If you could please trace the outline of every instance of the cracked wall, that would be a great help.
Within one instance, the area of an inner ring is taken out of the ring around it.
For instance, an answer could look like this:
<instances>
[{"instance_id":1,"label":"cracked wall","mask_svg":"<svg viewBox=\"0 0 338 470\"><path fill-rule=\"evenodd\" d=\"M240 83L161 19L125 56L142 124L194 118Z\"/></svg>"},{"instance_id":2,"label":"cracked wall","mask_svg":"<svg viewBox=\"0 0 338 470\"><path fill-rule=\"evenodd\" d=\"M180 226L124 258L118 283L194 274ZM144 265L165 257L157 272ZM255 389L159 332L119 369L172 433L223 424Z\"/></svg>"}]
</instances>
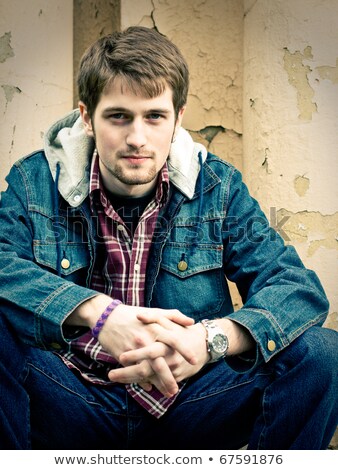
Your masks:
<instances>
[{"instance_id":1,"label":"cracked wall","mask_svg":"<svg viewBox=\"0 0 338 470\"><path fill-rule=\"evenodd\" d=\"M10 43L11 39L11 32L5 32L0 38L0 63L4 63L6 60L15 55Z\"/></svg>"},{"instance_id":2,"label":"cracked wall","mask_svg":"<svg viewBox=\"0 0 338 470\"><path fill-rule=\"evenodd\" d=\"M261 203L267 216L274 207L280 220L286 219L283 229L290 243L295 246L306 266L315 270L323 284L330 301L330 313L326 324L338 330L338 295L336 286L338 277L338 106L338 33L336 25L338 14L338 3L332 0L321 1L313 0L244 0L244 43L243 136L243 155L244 177L252 193Z\"/></svg>"},{"instance_id":3,"label":"cracked wall","mask_svg":"<svg viewBox=\"0 0 338 470\"><path fill-rule=\"evenodd\" d=\"M204 144L208 150L236 166L241 171L243 167L242 152L242 94L243 72L243 2L236 0L187 0L183 2L179 0L140 0L137 4L132 0L124 0L121 4L121 25L122 29L131 25L138 25L153 27L171 39L181 50L189 65L190 73L190 87L186 111L182 125L187 129L195 140ZM237 289L233 284L229 284L235 308L240 306L241 302Z\"/></svg>"},{"instance_id":4,"label":"cracked wall","mask_svg":"<svg viewBox=\"0 0 338 470\"><path fill-rule=\"evenodd\" d=\"M85 47L95 38L117 27L120 19L122 28L134 24L155 27L174 41L181 49L190 64L191 84L187 111L183 124L197 140L205 144L210 151L232 163L241 170L253 196L257 198L267 215L276 214L287 242L295 246L305 265L317 272L330 299L330 313L325 325L338 330L338 187L337 183L338 147L338 2L334 0L140 0L56 0L48 2L41 0L14 0L0 4L0 190L6 187L4 178L14 161L41 146L41 137L49 124L76 105L76 93L73 100L73 72ZM235 308L242 303L236 289L230 285ZM338 446L338 434L332 444Z\"/></svg>"},{"instance_id":5,"label":"cracked wall","mask_svg":"<svg viewBox=\"0 0 338 470\"><path fill-rule=\"evenodd\" d=\"M311 120L313 113L317 111L317 105L312 100L315 94L315 93L309 82L308 76L311 71L310 66L303 63L304 59L309 60L313 58L311 46L307 46L302 54L299 50L293 53L291 53L286 47L283 59L284 59L284 67L288 75L288 82L296 89L297 95L297 105L299 112L299 118L303 120Z\"/></svg>"},{"instance_id":6,"label":"cracked wall","mask_svg":"<svg viewBox=\"0 0 338 470\"><path fill-rule=\"evenodd\" d=\"M330 301L330 313L325 325L334 329L338 330L338 312L336 287L337 282L338 220L338 211L333 214L324 214L317 212L307 210L295 212L282 208L277 211L277 221L284 220L282 229L286 239L294 246L301 257L309 268L315 270L319 275L324 285Z\"/></svg>"},{"instance_id":7,"label":"cracked wall","mask_svg":"<svg viewBox=\"0 0 338 470\"><path fill-rule=\"evenodd\" d=\"M243 170L245 181L268 215L273 207L281 215L284 208L300 224L310 227L308 237L298 238L293 231L289 233L291 243L296 244L305 263L317 271L328 293L331 303L330 321L338 328L334 320L338 302L335 283L337 276L337 247L332 234L337 220L333 215L337 210L337 196L336 171L338 156L337 107L332 105L337 101L337 34L334 19L338 16L337 5L333 0L322 2L314 0L286 0L204 1L142 0L136 5L132 0L124 0L121 5L122 27L137 24L156 28L174 41L186 56L191 70L191 83L187 114L183 123L195 139L205 144L208 149ZM328 260L329 270L321 263L321 259ZM320 233L315 230L316 224L324 230ZM240 51L244 40L244 58ZM242 74L244 91L241 86Z\"/></svg>"},{"instance_id":8,"label":"cracked wall","mask_svg":"<svg viewBox=\"0 0 338 470\"><path fill-rule=\"evenodd\" d=\"M41 0L32 0L28 2L14 1L1 3L0 30L0 175L0 190L4 189L6 185L4 179L13 163L19 158L42 147L41 136L49 125L72 107L72 3L67 0L56 0L52 2L45 2Z\"/></svg>"},{"instance_id":9,"label":"cracked wall","mask_svg":"<svg viewBox=\"0 0 338 470\"><path fill-rule=\"evenodd\" d=\"M0 29L0 189L5 188L4 177L13 162L23 155L41 147L41 136L49 124L73 107L73 62L76 70L79 57L88 43L117 26L120 19L122 28L132 24L154 27L171 38L182 50L190 65L191 83L187 112L183 124L197 140L204 143L209 150L232 163L241 170L252 194L258 199L268 216L272 210L282 219L286 216L285 231L289 240L298 250L305 264L317 272L328 294L331 306L328 324L337 328L338 295L335 284L338 276L337 239L338 186L336 180L338 160L338 31L336 25L338 3L334 0L207 0L182 2L177 0L87 0L56 0L52 2L33 0L28 4L14 0L1 6Z\"/></svg>"},{"instance_id":10,"label":"cracked wall","mask_svg":"<svg viewBox=\"0 0 338 470\"><path fill-rule=\"evenodd\" d=\"M243 6L240 0L206 0L202 1L188 0L184 2L177 0L142 0L136 3L132 0L124 0L121 4L121 28L136 24L156 28L176 43L189 63L191 79L187 110L183 122L184 127L189 130L194 139L202 143L211 151L242 169L242 78Z\"/></svg>"},{"instance_id":11,"label":"cracked wall","mask_svg":"<svg viewBox=\"0 0 338 470\"><path fill-rule=\"evenodd\" d=\"M74 71L78 70L81 58L87 47L98 38L120 29L120 0L73 0L73 65ZM73 82L73 105L75 109L78 105L77 73L74 73Z\"/></svg>"}]
</instances>

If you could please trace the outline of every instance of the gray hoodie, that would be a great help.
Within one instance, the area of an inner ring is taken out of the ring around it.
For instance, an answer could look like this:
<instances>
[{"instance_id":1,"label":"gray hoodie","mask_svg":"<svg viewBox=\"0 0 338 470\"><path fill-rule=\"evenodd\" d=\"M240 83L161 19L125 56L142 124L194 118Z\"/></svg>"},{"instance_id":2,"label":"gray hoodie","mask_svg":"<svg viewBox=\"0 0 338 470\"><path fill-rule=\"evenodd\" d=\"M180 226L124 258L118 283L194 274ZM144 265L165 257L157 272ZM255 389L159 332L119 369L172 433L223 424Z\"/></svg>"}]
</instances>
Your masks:
<instances>
[{"instance_id":1,"label":"gray hoodie","mask_svg":"<svg viewBox=\"0 0 338 470\"><path fill-rule=\"evenodd\" d=\"M75 109L52 125L45 135L44 142L44 148L52 175L55 179L57 162L60 166L60 172L58 188L63 198L73 207L79 206L88 195L89 189L90 164L94 149L94 140L85 133L79 110ZM193 196L200 167L198 155L201 151L203 163L207 156L207 150L202 144L194 142L186 129L180 128L174 141L171 145L169 156L167 161L170 181L185 195L191 200Z\"/></svg>"}]
</instances>

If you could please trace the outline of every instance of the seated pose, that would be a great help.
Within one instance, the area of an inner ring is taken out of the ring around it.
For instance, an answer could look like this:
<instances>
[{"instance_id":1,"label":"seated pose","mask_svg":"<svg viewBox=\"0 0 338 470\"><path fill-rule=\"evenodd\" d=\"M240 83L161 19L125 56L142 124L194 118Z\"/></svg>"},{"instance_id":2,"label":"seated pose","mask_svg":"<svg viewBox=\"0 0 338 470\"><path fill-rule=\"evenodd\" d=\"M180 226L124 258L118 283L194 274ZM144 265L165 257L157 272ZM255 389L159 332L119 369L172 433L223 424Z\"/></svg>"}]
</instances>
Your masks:
<instances>
[{"instance_id":1,"label":"seated pose","mask_svg":"<svg viewBox=\"0 0 338 470\"><path fill-rule=\"evenodd\" d=\"M137 26L97 40L83 55L78 76L79 108L54 124L45 135L44 148L17 161L7 177L8 189L1 195L0 210L0 449L237 449L247 444L248 449L326 449L336 429L338 412L338 332L322 327L328 311L328 301L316 274L305 268L292 246L286 246L277 231L272 229L255 199L250 196L238 170L209 152L180 126L186 107L189 77L187 64L177 47L157 31ZM226 279L236 283L244 305L234 312Z\"/></svg>"}]
</instances>

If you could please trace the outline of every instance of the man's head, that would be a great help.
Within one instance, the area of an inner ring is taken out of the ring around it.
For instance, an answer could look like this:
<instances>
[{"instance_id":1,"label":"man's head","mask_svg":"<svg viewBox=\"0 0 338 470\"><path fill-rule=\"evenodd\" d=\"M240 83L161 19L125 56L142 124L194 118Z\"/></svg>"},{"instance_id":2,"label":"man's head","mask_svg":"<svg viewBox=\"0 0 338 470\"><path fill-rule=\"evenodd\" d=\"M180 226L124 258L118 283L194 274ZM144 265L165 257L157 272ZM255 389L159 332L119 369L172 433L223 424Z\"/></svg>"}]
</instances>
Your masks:
<instances>
[{"instance_id":1,"label":"man's head","mask_svg":"<svg viewBox=\"0 0 338 470\"><path fill-rule=\"evenodd\" d=\"M173 93L173 104L177 117L181 108L186 104L189 82L189 74L186 62L178 48L164 36L155 30L142 27L131 27L122 32L114 33L98 40L86 51L81 60L78 78L79 99L86 105L89 116L92 117L103 92L118 78L130 89L146 98L153 98L160 95L168 85Z\"/></svg>"},{"instance_id":2,"label":"man's head","mask_svg":"<svg viewBox=\"0 0 338 470\"><path fill-rule=\"evenodd\" d=\"M155 187L158 174L169 156L171 144L181 124L185 109L188 87L188 69L185 61L176 46L163 36L154 30L138 27L132 27L121 33L117 33L101 39L88 49L82 60L79 75L79 107L86 134L94 138L99 160L100 173L104 185L111 193L135 197L144 195Z\"/></svg>"}]
</instances>

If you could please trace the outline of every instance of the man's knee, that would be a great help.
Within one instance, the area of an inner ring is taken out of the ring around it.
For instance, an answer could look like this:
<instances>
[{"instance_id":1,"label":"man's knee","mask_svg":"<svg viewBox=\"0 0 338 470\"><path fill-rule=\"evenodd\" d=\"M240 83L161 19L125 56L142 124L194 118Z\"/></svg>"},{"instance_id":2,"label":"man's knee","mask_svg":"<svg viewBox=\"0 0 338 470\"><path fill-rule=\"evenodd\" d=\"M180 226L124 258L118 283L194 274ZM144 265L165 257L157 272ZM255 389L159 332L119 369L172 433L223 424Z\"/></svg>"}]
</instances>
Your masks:
<instances>
[{"instance_id":1,"label":"man's knee","mask_svg":"<svg viewBox=\"0 0 338 470\"><path fill-rule=\"evenodd\" d=\"M315 376L321 375L337 380L338 360L338 356L337 352L338 348L338 332L331 329L315 326L308 329L289 346L289 355L294 358L295 363L302 363L307 365Z\"/></svg>"},{"instance_id":2,"label":"man's knee","mask_svg":"<svg viewBox=\"0 0 338 470\"><path fill-rule=\"evenodd\" d=\"M320 356L318 359L328 361L337 361L338 332L331 329L315 326L306 330L298 339L302 347L305 348L308 354L313 354L315 357Z\"/></svg>"}]
</instances>

